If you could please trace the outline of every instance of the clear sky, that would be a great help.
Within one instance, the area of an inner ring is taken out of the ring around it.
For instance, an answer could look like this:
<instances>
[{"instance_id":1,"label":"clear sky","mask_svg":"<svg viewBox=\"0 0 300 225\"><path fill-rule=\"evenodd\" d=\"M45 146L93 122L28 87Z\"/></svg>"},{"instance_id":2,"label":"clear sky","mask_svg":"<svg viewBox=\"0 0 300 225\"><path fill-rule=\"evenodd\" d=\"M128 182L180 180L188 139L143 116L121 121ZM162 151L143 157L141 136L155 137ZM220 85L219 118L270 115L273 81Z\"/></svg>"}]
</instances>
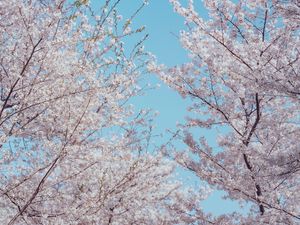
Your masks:
<instances>
[{"instance_id":1,"label":"clear sky","mask_svg":"<svg viewBox=\"0 0 300 225\"><path fill-rule=\"evenodd\" d=\"M179 31L185 28L183 18L175 13L171 5L168 0L149 0L149 5L146 6L133 21L132 27L138 27L145 25L145 32L149 34L149 38L145 43L145 49L155 55L159 64L164 64L171 67L177 65L188 62L188 53L181 47L180 42L176 36L179 34ZM137 109L146 108L150 108L155 111L159 111L159 116L155 119L156 129L153 131L157 134L161 133L165 136L161 141L162 143L168 139L167 129L176 131L176 122L183 123L187 113L186 109L190 103L190 100L181 98L177 93L166 86L153 74L147 74L144 81L153 85L160 84L160 88L148 91L142 96L136 98L131 102ZM234 209L241 212L244 210L238 210L238 204L231 201L222 199L223 192L215 191L208 199L203 202L203 207L205 211L217 215L224 213L233 212ZM131 16L144 0L122 0L118 7L118 11L125 19ZM209 143L214 144L216 133L212 131L201 130L200 136L208 137ZM201 16L207 17L207 13L202 5L201 0L196 0L195 5ZM200 181L196 178L192 178L189 182L198 185ZM180 173L184 181L186 173ZM182 148L184 145L178 145L178 148ZM91 0L94 3L99 0Z\"/></svg>"}]
</instances>

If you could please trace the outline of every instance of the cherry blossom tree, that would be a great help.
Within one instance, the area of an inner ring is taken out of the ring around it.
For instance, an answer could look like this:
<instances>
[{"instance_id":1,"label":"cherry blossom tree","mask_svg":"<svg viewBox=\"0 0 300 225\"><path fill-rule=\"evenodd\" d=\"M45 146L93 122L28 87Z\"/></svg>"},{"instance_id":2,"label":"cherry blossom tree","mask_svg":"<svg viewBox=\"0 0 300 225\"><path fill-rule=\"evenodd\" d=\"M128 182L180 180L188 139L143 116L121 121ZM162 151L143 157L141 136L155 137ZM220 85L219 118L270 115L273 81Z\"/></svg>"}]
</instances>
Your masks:
<instances>
[{"instance_id":1,"label":"cherry blossom tree","mask_svg":"<svg viewBox=\"0 0 300 225\"><path fill-rule=\"evenodd\" d=\"M300 220L300 157L299 140L300 136L299 117L299 87L300 6L298 1L294 0L285 1L277 0L241 0L237 1L225 0L204 0L203 3L208 12L208 18L202 18L194 7L194 2L190 0L187 6L182 6L180 0L170 0L176 12L186 19L186 30L181 32L180 39L183 46L190 54L191 62L172 68L149 64L149 69L159 74L162 80L185 97L191 98L193 102L189 109L193 113L182 128L181 137L189 148L186 152L179 151L174 155L179 163L215 188L226 192L229 199L238 201L242 204L250 204L251 208L246 216L235 213L210 219L211 224L298 224ZM194 132L197 127L200 132L205 128L219 131L216 140L217 148L210 145L207 140Z\"/></svg>"},{"instance_id":2,"label":"cherry blossom tree","mask_svg":"<svg viewBox=\"0 0 300 225\"><path fill-rule=\"evenodd\" d=\"M146 152L149 141L149 112L134 113L133 108L127 103L130 98L140 93L137 81L148 58L142 47L144 38L134 46L132 51L125 50L124 38L141 32L143 27L136 30L130 29L131 21L136 13L126 22L115 10L120 1L106 0L99 12L93 10L88 1L44 0L0 1L0 47L1 51L0 62L0 141L0 224L179 224L188 219L186 213L192 207L188 199L195 196L179 191L180 184L171 177L175 166L160 154Z\"/></svg>"}]
</instances>

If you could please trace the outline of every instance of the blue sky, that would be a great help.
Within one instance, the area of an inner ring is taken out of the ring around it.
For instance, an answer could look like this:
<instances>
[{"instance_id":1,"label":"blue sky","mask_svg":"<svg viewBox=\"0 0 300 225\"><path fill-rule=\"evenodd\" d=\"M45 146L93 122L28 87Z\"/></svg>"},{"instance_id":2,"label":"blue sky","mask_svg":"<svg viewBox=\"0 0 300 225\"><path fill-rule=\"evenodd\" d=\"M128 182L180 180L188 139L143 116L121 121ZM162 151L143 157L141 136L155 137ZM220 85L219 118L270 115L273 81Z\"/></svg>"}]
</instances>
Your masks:
<instances>
[{"instance_id":1,"label":"blue sky","mask_svg":"<svg viewBox=\"0 0 300 225\"><path fill-rule=\"evenodd\" d=\"M171 5L168 0L149 0L149 4L143 9L133 21L132 26L135 27L146 26L145 32L149 34L149 38L145 43L145 49L155 55L159 64L164 64L170 67L188 62L188 53L181 47L180 42L176 36L179 34L179 31L185 28L183 18L175 13ZM165 85L153 74L147 74L144 78L144 82L153 85L160 84L160 88L153 90L146 91L145 95L134 98L131 102L136 109L149 108L155 111L159 111L159 115L154 122L156 126L155 133L158 134L163 133L163 138L157 141L163 143L168 139L167 129L176 131L176 123L184 123L187 113L186 109L191 102L187 99L182 99L176 92ZM208 199L204 201L202 205L205 211L217 215L224 213L232 212L236 210L243 212L243 210L238 208L238 203L222 199L223 192L215 191ZM140 5L142 4L143 0L122 0L118 7L118 11L125 19L131 16ZM199 136L203 136L207 137L210 143L215 145L216 132L212 131L199 130ZM207 18L207 13L203 7L201 1L195 1L199 14ZM196 177L191 176L188 182L195 185L199 185L199 181ZM189 173L181 172L181 179L185 180ZM184 145L178 144L178 148L184 148ZM92 0L93 5L99 0Z\"/></svg>"}]
</instances>

